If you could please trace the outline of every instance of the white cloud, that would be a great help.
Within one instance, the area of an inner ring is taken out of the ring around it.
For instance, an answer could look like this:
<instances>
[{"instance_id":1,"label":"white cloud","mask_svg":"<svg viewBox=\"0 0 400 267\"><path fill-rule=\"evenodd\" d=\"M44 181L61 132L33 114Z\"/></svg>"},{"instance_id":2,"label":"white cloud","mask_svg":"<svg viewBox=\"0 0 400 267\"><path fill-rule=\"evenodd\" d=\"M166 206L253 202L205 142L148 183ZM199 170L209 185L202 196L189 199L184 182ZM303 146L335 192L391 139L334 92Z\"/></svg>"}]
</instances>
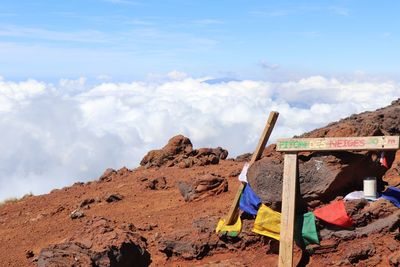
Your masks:
<instances>
[{"instance_id":1,"label":"white cloud","mask_svg":"<svg viewBox=\"0 0 400 267\"><path fill-rule=\"evenodd\" d=\"M209 147L222 146L229 150L231 156L253 151L270 110L280 111L280 117L272 136L272 141L278 137L288 137L310 130L354 113L378 108L388 104L400 96L400 85L393 81L367 81L357 80L347 81L319 76L307 77L299 80L277 83L250 80L212 83L202 82L210 78L192 78L183 73L173 71L167 75L171 80L122 83L105 82L95 85L88 85L84 77L74 80L62 79L55 85L32 80L14 82L0 79L0 151L0 199L12 196L20 196L30 191L36 194L47 192L55 187L61 187L72 183L97 178L105 168L135 167L148 150L162 147L172 135L183 134L189 137L196 147Z\"/></svg>"},{"instance_id":2,"label":"white cloud","mask_svg":"<svg viewBox=\"0 0 400 267\"><path fill-rule=\"evenodd\" d=\"M182 80L186 78L187 78L187 74L183 72L180 72L175 70L170 72L167 75L167 77L173 80Z\"/></svg>"}]
</instances>

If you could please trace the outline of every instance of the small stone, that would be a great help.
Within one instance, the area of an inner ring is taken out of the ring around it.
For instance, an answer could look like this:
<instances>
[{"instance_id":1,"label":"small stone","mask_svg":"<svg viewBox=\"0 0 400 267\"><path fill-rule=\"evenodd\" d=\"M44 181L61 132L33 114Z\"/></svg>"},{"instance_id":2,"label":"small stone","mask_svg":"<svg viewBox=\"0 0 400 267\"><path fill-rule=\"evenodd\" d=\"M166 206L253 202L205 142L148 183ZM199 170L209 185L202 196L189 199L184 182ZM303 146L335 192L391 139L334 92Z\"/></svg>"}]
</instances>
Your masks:
<instances>
[{"instance_id":1,"label":"small stone","mask_svg":"<svg viewBox=\"0 0 400 267\"><path fill-rule=\"evenodd\" d=\"M31 250L27 250L25 253L26 258L30 258L34 257L34 252Z\"/></svg>"},{"instance_id":2,"label":"small stone","mask_svg":"<svg viewBox=\"0 0 400 267\"><path fill-rule=\"evenodd\" d=\"M99 180L104 182L108 182L112 180L112 176L117 173L116 170L112 169L113 168L109 168L105 170L105 171L99 179Z\"/></svg>"},{"instance_id":3,"label":"small stone","mask_svg":"<svg viewBox=\"0 0 400 267\"><path fill-rule=\"evenodd\" d=\"M167 183L166 177L162 176L157 178L149 180L148 180L145 187L152 190L159 190L166 189L168 188Z\"/></svg>"},{"instance_id":4,"label":"small stone","mask_svg":"<svg viewBox=\"0 0 400 267\"><path fill-rule=\"evenodd\" d=\"M375 251L375 246L372 244L361 244L358 248L358 249L351 251L347 253L346 258L349 262L353 264L357 263L361 260L363 260L367 259L375 254L376 250Z\"/></svg>"},{"instance_id":5,"label":"small stone","mask_svg":"<svg viewBox=\"0 0 400 267\"><path fill-rule=\"evenodd\" d=\"M77 209L73 211L72 211L70 215L71 220L72 219L76 219L81 218L85 216L83 212L84 211L79 210L81 209Z\"/></svg>"},{"instance_id":6,"label":"small stone","mask_svg":"<svg viewBox=\"0 0 400 267\"><path fill-rule=\"evenodd\" d=\"M91 198L86 198L88 199L84 199L79 205L80 208L81 206L81 208L89 205L90 204L94 203L95 201L95 199Z\"/></svg>"},{"instance_id":7,"label":"small stone","mask_svg":"<svg viewBox=\"0 0 400 267\"><path fill-rule=\"evenodd\" d=\"M390 266L400 266L400 251L395 251L397 252L392 253L388 258Z\"/></svg>"},{"instance_id":8,"label":"small stone","mask_svg":"<svg viewBox=\"0 0 400 267\"><path fill-rule=\"evenodd\" d=\"M105 198L106 202L110 203L119 201L123 199L123 196L119 194L108 194Z\"/></svg>"}]
</instances>

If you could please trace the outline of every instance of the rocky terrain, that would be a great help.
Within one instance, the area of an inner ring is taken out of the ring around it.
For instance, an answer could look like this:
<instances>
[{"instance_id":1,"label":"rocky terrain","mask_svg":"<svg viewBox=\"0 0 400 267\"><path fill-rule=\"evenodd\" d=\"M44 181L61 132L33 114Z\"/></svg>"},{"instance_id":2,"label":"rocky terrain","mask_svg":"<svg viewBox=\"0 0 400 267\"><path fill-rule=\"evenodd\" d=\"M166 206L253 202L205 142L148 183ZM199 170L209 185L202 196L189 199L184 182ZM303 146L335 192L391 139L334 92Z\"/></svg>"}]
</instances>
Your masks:
<instances>
[{"instance_id":1,"label":"rocky terrain","mask_svg":"<svg viewBox=\"0 0 400 267\"><path fill-rule=\"evenodd\" d=\"M225 217L239 185L238 177L245 161L250 159L251 153L232 159L227 158L228 152L222 148L206 148L194 149L189 139L181 135L172 138L162 149L151 151L141 161L141 166L135 169L123 168L119 170L108 169L96 181L80 183L39 196L28 196L18 201L0 206L0 252L1 266L233 266L277 266L279 241L252 232L254 217L243 215L243 229L238 237L220 237L214 232L218 220ZM309 245L305 250L295 249L295 263L302 266L400 266L400 209L384 198L372 203L361 199L344 202L346 210L353 222L353 228L338 228L316 220L321 245ZM362 189L362 179L366 176L377 176L380 191L389 186L400 186L400 152L386 152L387 168L380 163L381 151L366 152L301 153L299 172L300 181L299 210L311 211L343 197L350 192ZM391 135L400 135L400 98L387 107L375 111L358 114L302 135L302 137ZM262 158L249 168L248 177L249 183L265 204L279 211L281 203L282 155L275 151L275 145L270 145L265 150Z\"/></svg>"}]
</instances>

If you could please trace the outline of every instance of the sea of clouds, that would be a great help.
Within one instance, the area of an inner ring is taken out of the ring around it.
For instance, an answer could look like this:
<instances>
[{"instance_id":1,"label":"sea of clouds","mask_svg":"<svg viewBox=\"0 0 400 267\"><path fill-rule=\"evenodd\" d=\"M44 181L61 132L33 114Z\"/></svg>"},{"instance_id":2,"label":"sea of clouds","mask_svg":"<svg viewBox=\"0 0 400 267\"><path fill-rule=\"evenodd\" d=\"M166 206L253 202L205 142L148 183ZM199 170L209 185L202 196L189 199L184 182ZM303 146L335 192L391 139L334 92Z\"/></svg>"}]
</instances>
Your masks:
<instances>
[{"instance_id":1,"label":"sea of clouds","mask_svg":"<svg viewBox=\"0 0 400 267\"><path fill-rule=\"evenodd\" d=\"M248 80L225 82L207 82L207 78L193 78L178 72L171 72L166 81L136 81L129 83L105 82L89 85L84 78L73 80L62 79L57 83L47 83L31 79L19 82L10 81L0 77L0 200L9 197L19 197L29 192L39 194L80 181L96 180L106 168L136 167L147 151L162 147L173 135L182 134L190 138L195 147L212 147L221 146L227 149L231 156L253 151L271 110L279 111L280 115L271 140L281 137L290 137L321 126L352 114L381 107L400 97L400 84L392 80L379 80L341 79L313 76L294 81L278 82Z\"/></svg>"}]
</instances>

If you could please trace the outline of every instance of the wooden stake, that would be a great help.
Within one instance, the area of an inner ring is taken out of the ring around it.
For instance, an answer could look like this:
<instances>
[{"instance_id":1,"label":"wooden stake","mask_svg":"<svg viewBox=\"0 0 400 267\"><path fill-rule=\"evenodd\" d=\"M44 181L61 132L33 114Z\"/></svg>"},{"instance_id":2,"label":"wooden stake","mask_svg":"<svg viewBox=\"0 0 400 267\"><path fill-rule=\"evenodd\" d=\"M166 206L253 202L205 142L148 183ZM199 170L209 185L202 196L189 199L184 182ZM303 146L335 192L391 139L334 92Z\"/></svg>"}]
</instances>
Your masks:
<instances>
[{"instance_id":1,"label":"wooden stake","mask_svg":"<svg viewBox=\"0 0 400 267\"><path fill-rule=\"evenodd\" d=\"M268 120L262 134L255 151L252 156L251 160L249 164L250 166L256 161L260 158L269 138L276 122L279 114L278 112L272 111L269 116ZM232 225L236 221L238 213L238 207L241 194L245 187L245 183L241 183L239 187L225 221L227 225Z\"/></svg>"},{"instance_id":2,"label":"wooden stake","mask_svg":"<svg viewBox=\"0 0 400 267\"><path fill-rule=\"evenodd\" d=\"M281 225L280 236L279 259L279 267L292 267L293 263L293 240L294 234L295 212L296 189L297 175L297 153L285 153L284 160L283 185L282 192L282 206Z\"/></svg>"}]
</instances>

